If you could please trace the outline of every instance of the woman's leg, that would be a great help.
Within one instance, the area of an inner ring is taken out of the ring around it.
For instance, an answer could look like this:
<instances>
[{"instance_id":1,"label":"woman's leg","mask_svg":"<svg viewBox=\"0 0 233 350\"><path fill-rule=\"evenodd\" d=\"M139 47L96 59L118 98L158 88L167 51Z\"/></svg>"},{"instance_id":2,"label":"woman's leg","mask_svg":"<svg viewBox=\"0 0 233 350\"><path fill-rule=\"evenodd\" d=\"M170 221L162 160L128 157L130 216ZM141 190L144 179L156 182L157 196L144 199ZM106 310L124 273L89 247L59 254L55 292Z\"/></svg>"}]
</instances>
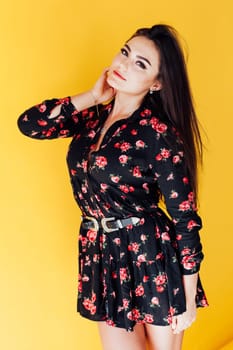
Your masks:
<instances>
[{"instance_id":1,"label":"woman's leg","mask_svg":"<svg viewBox=\"0 0 233 350\"><path fill-rule=\"evenodd\" d=\"M124 329L110 326L103 322L98 322L99 332L101 339L103 350L146 350L146 344L145 329L143 325L136 325L133 332L128 332Z\"/></svg>"},{"instance_id":2,"label":"woman's leg","mask_svg":"<svg viewBox=\"0 0 233 350\"><path fill-rule=\"evenodd\" d=\"M150 350L181 350L184 331L178 334L173 334L171 327L172 326L158 326L147 324L146 323L145 328L146 332L148 341L150 346Z\"/></svg>"}]
</instances>

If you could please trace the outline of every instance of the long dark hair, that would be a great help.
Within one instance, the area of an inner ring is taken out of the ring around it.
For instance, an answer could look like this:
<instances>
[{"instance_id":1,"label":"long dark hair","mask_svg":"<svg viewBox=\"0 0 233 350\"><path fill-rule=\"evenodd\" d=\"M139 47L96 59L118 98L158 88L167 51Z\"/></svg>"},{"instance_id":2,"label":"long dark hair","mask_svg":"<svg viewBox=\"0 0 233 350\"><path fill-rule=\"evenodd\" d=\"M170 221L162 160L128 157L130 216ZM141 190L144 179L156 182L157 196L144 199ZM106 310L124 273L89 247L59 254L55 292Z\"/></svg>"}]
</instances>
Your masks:
<instances>
[{"instance_id":1,"label":"long dark hair","mask_svg":"<svg viewBox=\"0 0 233 350\"><path fill-rule=\"evenodd\" d=\"M190 87L184 55L177 31L171 26L163 24L159 24L149 28L139 28L131 38L138 36L143 36L153 41L160 54L160 66L157 78L162 84L162 88L159 92L154 94L155 99L159 97L164 111L172 124L178 132L182 141L184 149L187 172L196 198L197 196L197 185L198 161L202 162L202 151L203 147L197 118L194 107L192 95Z\"/></svg>"}]
</instances>

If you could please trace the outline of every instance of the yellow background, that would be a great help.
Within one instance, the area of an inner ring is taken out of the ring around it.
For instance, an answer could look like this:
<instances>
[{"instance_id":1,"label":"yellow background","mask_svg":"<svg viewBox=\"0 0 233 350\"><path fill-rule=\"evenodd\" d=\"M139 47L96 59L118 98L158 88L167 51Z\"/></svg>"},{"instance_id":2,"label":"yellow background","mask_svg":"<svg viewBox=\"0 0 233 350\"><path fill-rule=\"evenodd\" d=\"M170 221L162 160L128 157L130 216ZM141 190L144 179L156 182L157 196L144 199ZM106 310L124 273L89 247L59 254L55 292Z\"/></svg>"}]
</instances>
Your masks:
<instances>
[{"instance_id":1,"label":"yellow background","mask_svg":"<svg viewBox=\"0 0 233 350\"><path fill-rule=\"evenodd\" d=\"M159 22L165 22L175 26L187 42L189 53L188 66L199 117L208 137L203 137L206 146L204 167L201 177L200 208L204 223L202 238L205 249L205 258L201 273L210 304L210 308L198 311L198 321L186 333L184 350L218 350L233 339L232 232L232 151L233 51L232 2L224 0L219 2L211 0L143 1L136 0L100 1L63 0L17 1L2 1L0 16L1 135L1 235L0 256L1 276L0 299L0 348L4 350L48 350L101 349L95 324L79 317L76 313L77 265L77 232L79 224L79 212L73 199L65 163L66 150L70 140L36 141L23 137L16 128L16 120L19 114L29 107L47 98L71 95L91 87L104 67L110 63L113 56L124 42L138 27L149 26ZM226 349L233 349L230 345Z\"/></svg>"}]
</instances>

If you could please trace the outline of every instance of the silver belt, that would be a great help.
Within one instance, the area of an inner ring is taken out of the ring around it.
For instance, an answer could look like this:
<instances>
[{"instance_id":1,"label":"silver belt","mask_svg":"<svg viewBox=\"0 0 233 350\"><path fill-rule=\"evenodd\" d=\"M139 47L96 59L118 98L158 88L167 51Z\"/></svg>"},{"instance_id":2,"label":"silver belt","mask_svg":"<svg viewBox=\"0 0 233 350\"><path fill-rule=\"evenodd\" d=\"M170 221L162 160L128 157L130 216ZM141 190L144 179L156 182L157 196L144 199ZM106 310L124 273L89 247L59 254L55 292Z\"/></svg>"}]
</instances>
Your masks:
<instances>
[{"instance_id":1,"label":"silver belt","mask_svg":"<svg viewBox=\"0 0 233 350\"><path fill-rule=\"evenodd\" d=\"M137 225L140 221L140 217L132 217L120 219L117 219L114 217L103 218L98 221L95 217L88 216L84 216L83 218L82 216L82 226L83 228L92 229L98 231L100 227L102 227L104 231L108 233L116 231L125 227L129 225L133 225L133 226Z\"/></svg>"}]
</instances>

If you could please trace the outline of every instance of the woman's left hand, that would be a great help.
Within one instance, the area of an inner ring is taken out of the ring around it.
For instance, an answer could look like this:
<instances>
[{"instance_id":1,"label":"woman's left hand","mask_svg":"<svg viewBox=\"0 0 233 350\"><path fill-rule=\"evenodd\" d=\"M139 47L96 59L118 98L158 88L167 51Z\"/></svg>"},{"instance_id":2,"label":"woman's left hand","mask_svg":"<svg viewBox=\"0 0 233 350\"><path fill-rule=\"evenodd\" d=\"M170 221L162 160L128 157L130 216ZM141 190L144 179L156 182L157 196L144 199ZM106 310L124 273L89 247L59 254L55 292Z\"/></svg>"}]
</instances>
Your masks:
<instances>
[{"instance_id":1,"label":"woman's left hand","mask_svg":"<svg viewBox=\"0 0 233 350\"><path fill-rule=\"evenodd\" d=\"M196 312L197 314L196 307L196 303L194 302L187 304L187 310L182 314L175 316L172 317L172 325L171 323L172 330L174 334L177 334L181 332L187 328L191 326L191 324L195 321L196 317Z\"/></svg>"}]
</instances>

